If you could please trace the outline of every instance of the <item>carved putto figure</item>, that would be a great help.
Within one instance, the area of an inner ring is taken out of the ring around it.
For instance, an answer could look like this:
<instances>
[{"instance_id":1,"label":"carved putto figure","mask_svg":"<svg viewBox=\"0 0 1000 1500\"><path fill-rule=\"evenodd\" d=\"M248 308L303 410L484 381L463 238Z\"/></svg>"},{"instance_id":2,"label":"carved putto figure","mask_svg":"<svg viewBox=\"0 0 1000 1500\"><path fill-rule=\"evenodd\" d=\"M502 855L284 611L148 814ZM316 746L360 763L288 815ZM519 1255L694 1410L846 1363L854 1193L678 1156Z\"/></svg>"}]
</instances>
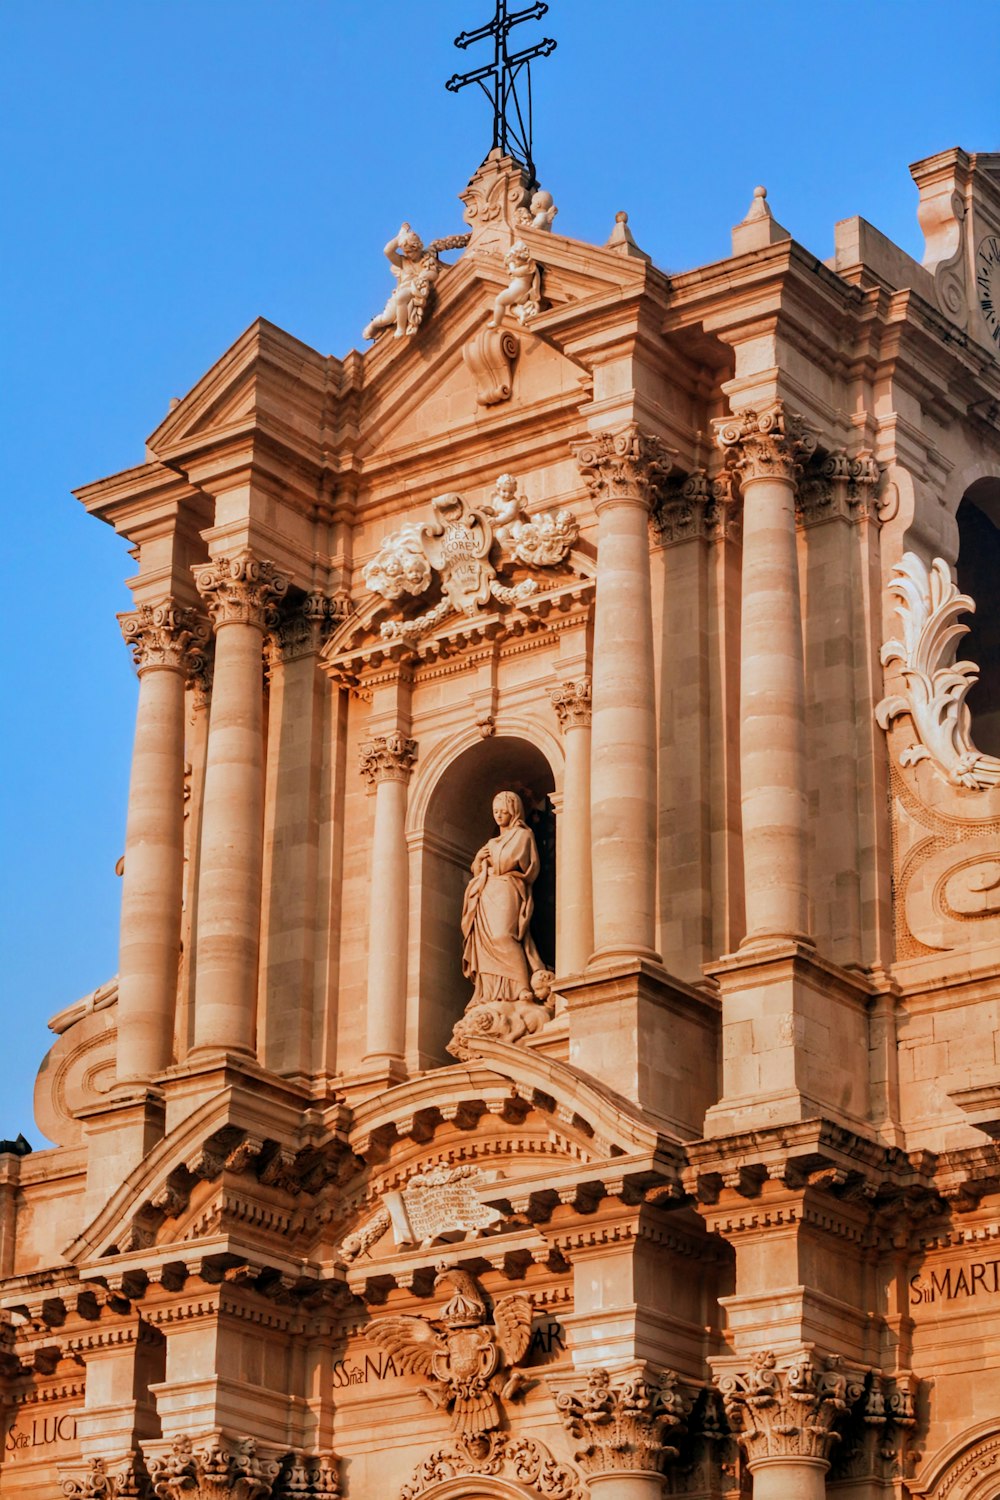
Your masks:
<instances>
[{"instance_id":1,"label":"carved putto figure","mask_svg":"<svg viewBox=\"0 0 1000 1500\"><path fill-rule=\"evenodd\" d=\"M504 265L510 279L507 287L499 293L495 299L490 324L494 328L500 328L506 309L511 309L522 326L538 314L541 304L541 282L539 266L522 240L516 240L504 257Z\"/></svg>"},{"instance_id":2,"label":"carved putto figure","mask_svg":"<svg viewBox=\"0 0 1000 1500\"><path fill-rule=\"evenodd\" d=\"M552 194L544 190L536 190L531 198L529 207L519 209L517 216L518 222L524 227L542 231L551 231L553 221L559 210L554 206Z\"/></svg>"},{"instance_id":3,"label":"carved putto figure","mask_svg":"<svg viewBox=\"0 0 1000 1500\"><path fill-rule=\"evenodd\" d=\"M420 525L408 524L385 538L379 551L364 567L364 579L369 590L392 602L407 595L416 597L428 590L437 578L443 597L422 615L406 621L383 621L381 635L390 640L414 640L453 611L470 617L494 600L512 606L538 593L539 582L531 576L511 585L500 582L497 571L518 563L528 567L552 567L563 561L578 537L578 524L568 509L528 517L513 476L501 474L491 501L476 508L455 492L439 496L432 501L433 521Z\"/></svg>"},{"instance_id":4,"label":"carved putto figure","mask_svg":"<svg viewBox=\"0 0 1000 1500\"><path fill-rule=\"evenodd\" d=\"M531 1337L532 1303L523 1292L496 1299L490 1314L485 1297L472 1274L441 1265L435 1280L435 1289L449 1283L455 1291L436 1320L399 1316L377 1319L368 1326L367 1335L408 1371L429 1380L423 1392L436 1407L451 1409L453 1429L469 1439L499 1429L502 1420L498 1396L505 1401L520 1393L525 1377L515 1368L527 1353Z\"/></svg>"},{"instance_id":5,"label":"carved putto figure","mask_svg":"<svg viewBox=\"0 0 1000 1500\"><path fill-rule=\"evenodd\" d=\"M492 810L499 832L478 850L472 865L472 877L466 889L462 914L463 974L474 982L473 1005L494 1001L535 1000L534 976L547 973L530 932L533 903L532 888L540 868L535 838L525 819L522 798L509 790L495 796Z\"/></svg>"},{"instance_id":6,"label":"carved putto figure","mask_svg":"<svg viewBox=\"0 0 1000 1500\"><path fill-rule=\"evenodd\" d=\"M422 323L433 287L441 268L438 256L441 250L460 247L468 243L469 235L451 236L435 240L425 247L419 236L405 220L398 233L383 249L398 282L384 309L365 327L363 337L373 339L386 329L393 328L395 338L415 334Z\"/></svg>"}]
</instances>

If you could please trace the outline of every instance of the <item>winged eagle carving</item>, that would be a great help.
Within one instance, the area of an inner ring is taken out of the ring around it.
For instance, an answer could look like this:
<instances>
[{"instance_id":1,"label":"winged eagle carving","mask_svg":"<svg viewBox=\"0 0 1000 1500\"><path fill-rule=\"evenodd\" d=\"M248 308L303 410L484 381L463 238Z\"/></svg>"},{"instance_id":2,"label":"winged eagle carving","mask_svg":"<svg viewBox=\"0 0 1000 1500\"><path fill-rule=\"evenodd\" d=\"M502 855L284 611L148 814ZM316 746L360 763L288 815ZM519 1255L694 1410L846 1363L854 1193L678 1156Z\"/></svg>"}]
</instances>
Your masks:
<instances>
[{"instance_id":1,"label":"winged eagle carving","mask_svg":"<svg viewBox=\"0 0 1000 1500\"><path fill-rule=\"evenodd\" d=\"M490 1432L502 1425L498 1396L505 1401L518 1394L524 1384L524 1376L516 1368L527 1352L531 1340L532 1300L523 1292L494 1300L491 1317L486 1298L471 1273L440 1266L435 1281L435 1289L448 1283L454 1292L436 1320L401 1315L377 1319L365 1330L367 1336L395 1359L399 1367L428 1381L423 1393L439 1408L451 1409L453 1429L467 1438Z\"/></svg>"}]
</instances>

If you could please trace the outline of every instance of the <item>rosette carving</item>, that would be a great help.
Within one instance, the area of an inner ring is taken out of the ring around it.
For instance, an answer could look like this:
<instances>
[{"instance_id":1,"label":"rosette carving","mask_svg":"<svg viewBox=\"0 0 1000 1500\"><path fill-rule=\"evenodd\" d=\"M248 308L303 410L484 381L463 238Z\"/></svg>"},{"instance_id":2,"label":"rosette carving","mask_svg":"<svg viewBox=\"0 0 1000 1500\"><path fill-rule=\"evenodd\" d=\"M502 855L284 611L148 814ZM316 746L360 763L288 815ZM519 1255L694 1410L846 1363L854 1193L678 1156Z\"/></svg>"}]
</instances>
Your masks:
<instances>
[{"instance_id":1,"label":"rosette carving","mask_svg":"<svg viewBox=\"0 0 1000 1500\"><path fill-rule=\"evenodd\" d=\"M713 423L717 444L727 453L730 466L737 471L742 481L772 478L795 482L798 478L803 464L816 451L817 441L807 429L801 416L788 411L783 402L779 401L760 411L749 408Z\"/></svg>"},{"instance_id":2,"label":"rosette carving","mask_svg":"<svg viewBox=\"0 0 1000 1500\"><path fill-rule=\"evenodd\" d=\"M886 591L898 600L896 611L902 625L902 638L887 641L880 652L883 664L898 662L903 676L904 692L884 697L876 708L877 722L885 730L895 718L909 715L918 740L901 751L900 762L905 766L927 759L948 783L977 791L1000 784L1000 759L979 751L971 740L971 716L965 700L980 670L973 661L955 661L957 641L970 629L958 616L975 611L975 601L958 591L945 560L936 557L929 569L915 553L906 552L894 569Z\"/></svg>"},{"instance_id":3,"label":"rosette carving","mask_svg":"<svg viewBox=\"0 0 1000 1500\"><path fill-rule=\"evenodd\" d=\"M550 700L557 715L560 727L563 733L572 728L590 727L592 719L592 686L590 677L583 677L578 679L561 683L549 692Z\"/></svg>"},{"instance_id":4,"label":"rosette carving","mask_svg":"<svg viewBox=\"0 0 1000 1500\"><path fill-rule=\"evenodd\" d=\"M671 1440L682 1435L690 1405L678 1388L677 1376L667 1370L657 1380L634 1374L615 1380L605 1368L592 1371L584 1387L557 1392L556 1405L567 1431L580 1445L574 1456L586 1474L594 1475L625 1470L659 1473L680 1451Z\"/></svg>"},{"instance_id":5,"label":"rosette carving","mask_svg":"<svg viewBox=\"0 0 1000 1500\"><path fill-rule=\"evenodd\" d=\"M388 734L374 736L359 747L359 769L372 787L382 780L407 781L417 755L417 740L394 731Z\"/></svg>"},{"instance_id":6,"label":"rosette carving","mask_svg":"<svg viewBox=\"0 0 1000 1500\"><path fill-rule=\"evenodd\" d=\"M806 1352L780 1370L773 1352L766 1351L756 1355L747 1371L731 1371L716 1378L728 1420L749 1462L770 1457L813 1457L828 1461L840 1434L836 1429L863 1394L863 1378L851 1378L834 1360L822 1362Z\"/></svg>"},{"instance_id":7,"label":"rosette carving","mask_svg":"<svg viewBox=\"0 0 1000 1500\"><path fill-rule=\"evenodd\" d=\"M569 444L596 509L615 502L638 503L652 510L676 456L660 439L642 430L634 423L612 432L602 432Z\"/></svg>"},{"instance_id":8,"label":"rosette carving","mask_svg":"<svg viewBox=\"0 0 1000 1500\"><path fill-rule=\"evenodd\" d=\"M255 1441L248 1437L231 1440L213 1434L196 1446L188 1436L182 1436L174 1440L168 1452L152 1459L148 1467L156 1500L268 1500L274 1492L274 1485L282 1466L279 1460L259 1458Z\"/></svg>"},{"instance_id":9,"label":"rosette carving","mask_svg":"<svg viewBox=\"0 0 1000 1500\"><path fill-rule=\"evenodd\" d=\"M202 596L216 628L228 623L249 623L266 630L278 624L277 604L289 590L289 580L274 563L256 558L249 550L228 559L222 558L193 568L198 591Z\"/></svg>"},{"instance_id":10,"label":"rosette carving","mask_svg":"<svg viewBox=\"0 0 1000 1500\"><path fill-rule=\"evenodd\" d=\"M131 651L139 674L151 668L164 668L179 671L189 680L204 674L211 633L208 622L195 610L178 606L170 599L155 605L142 604L134 611L121 613L117 616L125 643Z\"/></svg>"}]
</instances>

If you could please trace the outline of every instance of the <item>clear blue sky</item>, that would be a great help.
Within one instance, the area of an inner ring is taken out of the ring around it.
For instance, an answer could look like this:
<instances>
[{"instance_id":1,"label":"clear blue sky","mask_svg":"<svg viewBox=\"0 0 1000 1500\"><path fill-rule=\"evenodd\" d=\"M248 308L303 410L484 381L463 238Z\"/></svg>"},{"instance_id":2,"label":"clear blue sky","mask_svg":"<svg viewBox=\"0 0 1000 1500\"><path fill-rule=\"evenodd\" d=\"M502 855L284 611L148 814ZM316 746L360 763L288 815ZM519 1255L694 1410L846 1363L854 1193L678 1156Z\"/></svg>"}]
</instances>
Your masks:
<instances>
[{"instance_id":1,"label":"clear blue sky","mask_svg":"<svg viewBox=\"0 0 1000 1500\"><path fill-rule=\"evenodd\" d=\"M462 230L458 193L490 145L485 101L475 88L452 97L442 80L481 58L452 48L452 36L489 18L493 0L440 0L406 5L374 0L5 0L0 9L3 402L0 409L6 572L3 591L7 717L3 742L4 1077L0 1091L0 1136L23 1133L40 1145L30 1106L35 1070L50 1040L46 1018L115 973L119 887L113 868L122 849L136 683L115 620L131 565L122 542L74 502L69 489L142 460L145 435L258 314L326 353L346 353L389 291L381 247L405 217L427 238ZM819 257L831 254L834 221L860 212L918 258L922 251L907 163L957 143L978 151L1000 148L994 12L971 0L910 0L695 4L672 0L553 0L545 22L521 29L526 43L549 31L559 50L537 68L535 150L541 178L559 204L558 231L603 243L622 207L639 242L668 271L721 258L758 182L766 183L776 216Z\"/></svg>"}]
</instances>

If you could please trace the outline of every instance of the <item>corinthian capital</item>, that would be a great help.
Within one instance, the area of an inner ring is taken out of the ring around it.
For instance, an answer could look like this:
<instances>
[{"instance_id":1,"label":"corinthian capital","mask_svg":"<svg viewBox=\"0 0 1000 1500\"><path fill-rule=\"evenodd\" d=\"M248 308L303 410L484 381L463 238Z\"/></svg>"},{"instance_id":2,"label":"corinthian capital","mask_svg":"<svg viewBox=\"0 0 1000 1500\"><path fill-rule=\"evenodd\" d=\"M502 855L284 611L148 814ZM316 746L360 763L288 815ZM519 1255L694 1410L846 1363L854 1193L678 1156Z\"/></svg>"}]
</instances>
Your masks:
<instances>
[{"instance_id":1,"label":"corinthian capital","mask_svg":"<svg viewBox=\"0 0 1000 1500\"><path fill-rule=\"evenodd\" d=\"M755 1356L748 1370L728 1372L715 1377L729 1422L749 1462L772 1457L813 1457L828 1460L839 1435L836 1429L863 1391L863 1379L855 1379L833 1361L822 1361L805 1352L780 1369L773 1353L768 1350Z\"/></svg>"},{"instance_id":2,"label":"corinthian capital","mask_svg":"<svg viewBox=\"0 0 1000 1500\"><path fill-rule=\"evenodd\" d=\"M58 1466L62 1493L71 1500L137 1500L150 1494L140 1456L133 1451L118 1459L95 1457Z\"/></svg>"},{"instance_id":3,"label":"corinthian capital","mask_svg":"<svg viewBox=\"0 0 1000 1500\"><path fill-rule=\"evenodd\" d=\"M174 1440L168 1451L150 1460L149 1471L154 1493L159 1500L268 1500L281 1467L279 1459L262 1459L252 1438L228 1439L215 1434L195 1445L189 1437L183 1436Z\"/></svg>"},{"instance_id":4,"label":"corinthian capital","mask_svg":"<svg viewBox=\"0 0 1000 1500\"><path fill-rule=\"evenodd\" d=\"M194 610L177 606L170 599L155 605L142 604L136 610L119 614L118 619L126 645L130 648L138 673L153 668L164 668L180 672L190 679L204 672L210 631L207 621Z\"/></svg>"},{"instance_id":5,"label":"corinthian capital","mask_svg":"<svg viewBox=\"0 0 1000 1500\"><path fill-rule=\"evenodd\" d=\"M558 717L561 730L565 733L569 729L580 727L589 727L592 719L592 701L591 678L583 677L573 681L567 681L550 690L550 699Z\"/></svg>"},{"instance_id":6,"label":"corinthian capital","mask_svg":"<svg viewBox=\"0 0 1000 1500\"><path fill-rule=\"evenodd\" d=\"M644 432L634 423L615 431L599 433L569 445L597 510L614 503L640 504L651 511L659 489L670 470L676 455L659 438Z\"/></svg>"},{"instance_id":7,"label":"corinthian capital","mask_svg":"<svg viewBox=\"0 0 1000 1500\"><path fill-rule=\"evenodd\" d=\"M593 1371L582 1386L557 1391L556 1404L566 1430L580 1445L574 1456L586 1474L595 1475L624 1470L660 1473L665 1463L677 1456L678 1450L669 1439L681 1436L689 1405L677 1388L677 1376L667 1371L655 1381L640 1375L628 1375L615 1380L605 1368Z\"/></svg>"},{"instance_id":8,"label":"corinthian capital","mask_svg":"<svg viewBox=\"0 0 1000 1500\"><path fill-rule=\"evenodd\" d=\"M737 470L743 482L764 478L776 478L794 482L798 476L801 466L816 449L816 440L807 430L801 417L788 411L783 402L777 401L763 410L747 408L731 417L715 421L713 425L718 445L728 453L731 466Z\"/></svg>"},{"instance_id":9,"label":"corinthian capital","mask_svg":"<svg viewBox=\"0 0 1000 1500\"><path fill-rule=\"evenodd\" d=\"M287 593L289 581L272 562L257 559L249 550L230 558L220 558L193 568L196 584L217 629L226 623L246 623L255 625L263 630L277 623L276 603Z\"/></svg>"},{"instance_id":10,"label":"corinthian capital","mask_svg":"<svg viewBox=\"0 0 1000 1500\"><path fill-rule=\"evenodd\" d=\"M270 634L270 659L287 662L318 651L326 640L336 620L336 602L318 590L305 595L294 609L284 611Z\"/></svg>"},{"instance_id":11,"label":"corinthian capital","mask_svg":"<svg viewBox=\"0 0 1000 1500\"><path fill-rule=\"evenodd\" d=\"M371 787L382 781L407 781L416 757L417 741L396 731L385 735L376 735L359 747L359 769Z\"/></svg>"}]
</instances>

